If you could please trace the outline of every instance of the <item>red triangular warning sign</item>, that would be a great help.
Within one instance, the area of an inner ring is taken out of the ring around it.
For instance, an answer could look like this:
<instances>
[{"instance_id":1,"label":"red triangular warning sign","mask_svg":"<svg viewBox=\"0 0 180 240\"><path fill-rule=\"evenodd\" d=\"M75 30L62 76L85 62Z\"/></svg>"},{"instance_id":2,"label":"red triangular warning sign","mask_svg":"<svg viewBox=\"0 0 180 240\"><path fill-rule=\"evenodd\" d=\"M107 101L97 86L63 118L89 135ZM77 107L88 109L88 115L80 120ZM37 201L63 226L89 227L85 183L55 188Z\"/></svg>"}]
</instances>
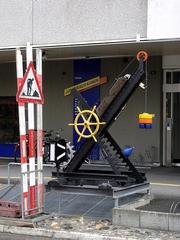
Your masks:
<instances>
[{"instance_id":1,"label":"red triangular warning sign","mask_svg":"<svg viewBox=\"0 0 180 240\"><path fill-rule=\"evenodd\" d=\"M16 101L18 102L27 103L25 102L38 103L42 103L44 102L44 98L40 87L39 84L37 76L35 71L34 66L32 62L30 62L28 67L23 78L22 84L19 89L16 96Z\"/></svg>"}]
</instances>

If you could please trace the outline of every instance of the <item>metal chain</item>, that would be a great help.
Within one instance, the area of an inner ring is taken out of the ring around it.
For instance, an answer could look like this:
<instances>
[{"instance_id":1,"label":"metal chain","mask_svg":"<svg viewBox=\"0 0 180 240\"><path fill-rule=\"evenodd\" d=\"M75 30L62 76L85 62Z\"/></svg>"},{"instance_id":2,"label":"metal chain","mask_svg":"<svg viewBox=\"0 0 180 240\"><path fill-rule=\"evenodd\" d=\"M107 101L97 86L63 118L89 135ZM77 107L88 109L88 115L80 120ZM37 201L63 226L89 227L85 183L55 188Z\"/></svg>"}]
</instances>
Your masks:
<instances>
[{"instance_id":1,"label":"metal chain","mask_svg":"<svg viewBox=\"0 0 180 240\"><path fill-rule=\"evenodd\" d=\"M148 81L147 66L147 60L145 63L145 111L147 114L148 104Z\"/></svg>"},{"instance_id":2,"label":"metal chain","mask_svg":"<svg viewBox=\"0 0 180 240\"><path fill-rule=\"evenodd\" d=\"M138 59L134 57L135 58L132 58L128 64L127 64L125 68L123 68L123 70L119 73L121 74L117 74L119 75L115 78L115 81L124 75L125 72L134 61Z\"/></svg>"}]
</instances>

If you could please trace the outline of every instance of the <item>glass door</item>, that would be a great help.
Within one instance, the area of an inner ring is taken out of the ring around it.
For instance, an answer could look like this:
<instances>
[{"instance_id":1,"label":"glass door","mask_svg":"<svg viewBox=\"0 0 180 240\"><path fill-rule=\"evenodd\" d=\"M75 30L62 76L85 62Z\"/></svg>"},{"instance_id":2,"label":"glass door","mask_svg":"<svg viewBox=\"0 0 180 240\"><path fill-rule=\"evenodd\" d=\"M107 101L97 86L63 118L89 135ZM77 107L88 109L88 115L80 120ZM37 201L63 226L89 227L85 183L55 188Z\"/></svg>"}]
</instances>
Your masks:
<instances>
[{"instance_id":1,"label":"glass door","mask_svg":"<svg viewBox=\"0 0 180 240\"><path fill-rule=\"evenodd\" d=\"M180 70L166 70L164 73L163 95L163 165L167 166L178 165L180 166Z\"/></svg>"}]
</instances>

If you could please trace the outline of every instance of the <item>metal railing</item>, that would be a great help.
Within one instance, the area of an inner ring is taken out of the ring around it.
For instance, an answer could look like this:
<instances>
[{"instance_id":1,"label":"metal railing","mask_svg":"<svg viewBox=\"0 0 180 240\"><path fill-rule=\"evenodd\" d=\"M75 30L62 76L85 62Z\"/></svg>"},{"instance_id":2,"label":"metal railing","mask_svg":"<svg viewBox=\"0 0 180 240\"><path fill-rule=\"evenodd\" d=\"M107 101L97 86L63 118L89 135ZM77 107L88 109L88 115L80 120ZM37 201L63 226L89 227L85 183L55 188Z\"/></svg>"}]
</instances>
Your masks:
<instances>
[{"instance_id":1,"label":"metal railing","mask_svg":"<svg viewBox=\"0 0 180 240\"><path fill-rule=\"evenodd\" d=\"M11 183L11 165L21 166L21 163L10 162L9 164L8 162L8 187ZM52 164L43 164L43 167L53 167L56 165ZM37 166L37 164L34 165ZM37 171L36 169L35 172Z\"/></svg>"}]
</instances>

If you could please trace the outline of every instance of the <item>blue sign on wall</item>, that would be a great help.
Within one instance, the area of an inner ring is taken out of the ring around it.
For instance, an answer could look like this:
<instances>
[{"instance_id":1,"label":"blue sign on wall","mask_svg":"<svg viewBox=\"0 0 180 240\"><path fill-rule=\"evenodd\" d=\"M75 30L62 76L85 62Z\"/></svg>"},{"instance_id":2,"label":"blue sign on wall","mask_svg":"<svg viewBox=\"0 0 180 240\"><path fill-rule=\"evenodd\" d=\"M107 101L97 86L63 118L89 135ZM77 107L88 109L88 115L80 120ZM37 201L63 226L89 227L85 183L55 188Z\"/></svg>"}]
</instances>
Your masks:
<instances>
[{"instance_id":1,"label":"blue sign on wall","mask_svg":"<svg viewBox=\"0 0 180 240\"><path fill-rule=\"evenodd\" d=\"M74 85L77 84L81 83L95 77L100 76L101 70L101 63L100 59L87 59L83 60L74 60ZM92 88L81 93L82 95L85 99L90 107L92 107L95 105L99 105L100 99L100 87L98 86L93 88ZM73 143L77 151L79 149L81 145L85 140L86 139L80 139L82 140L78 143L77 141L79 137L79 136L73 129ZM92 160L99 160L99 149L98 145L96 145L88 157ZM74 102L74 111L73 109L74 119L77 114L77 109L78 101L75 97Z\"/></svg>"},{"instance_id":2,"label":"blue sign on wall","mask_svg":"<svg viewBox=\"0 0 180 240\"><path fill-rule=\"evenodd\" d=\"M10 144L0 144L0 157L15 157L15 152L16 144L12 143L8 143ZM20 153L18 152L16 156L16 157L20 157Z\"/></svg>"}]
</instances>

